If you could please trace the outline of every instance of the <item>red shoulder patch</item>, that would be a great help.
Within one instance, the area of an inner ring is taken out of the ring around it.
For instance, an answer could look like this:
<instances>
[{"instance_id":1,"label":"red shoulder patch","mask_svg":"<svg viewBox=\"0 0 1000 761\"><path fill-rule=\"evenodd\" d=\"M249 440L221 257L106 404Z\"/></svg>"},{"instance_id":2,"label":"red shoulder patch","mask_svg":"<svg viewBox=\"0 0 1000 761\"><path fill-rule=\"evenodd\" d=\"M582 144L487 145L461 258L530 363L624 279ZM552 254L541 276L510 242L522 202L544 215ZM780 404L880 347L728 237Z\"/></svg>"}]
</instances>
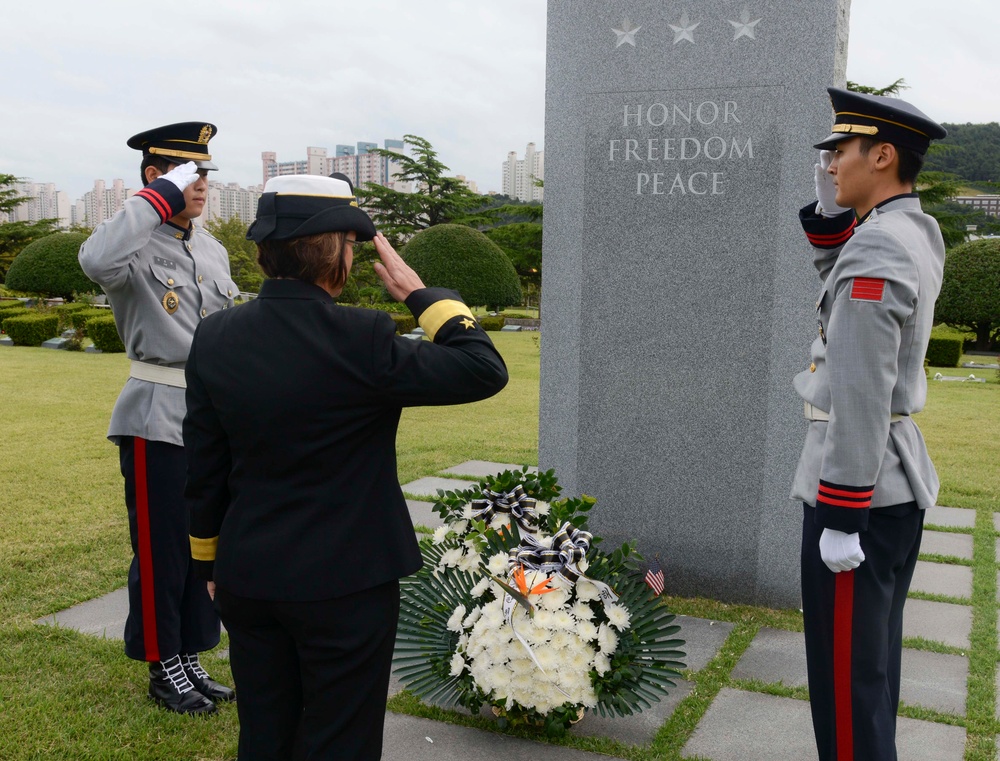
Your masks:
<instances>
[{"instance_id":1,"label":"red shoulder patch","mask_svg":"<svg viewBox=\"0 0 1000 761\"><path fill-rule=\"evenodd\" d=\"M885 279L856 277L853 281L850 296L850 300L858 300L878 302L883 301L885 283Z\"/></svg>"}]
</instances>

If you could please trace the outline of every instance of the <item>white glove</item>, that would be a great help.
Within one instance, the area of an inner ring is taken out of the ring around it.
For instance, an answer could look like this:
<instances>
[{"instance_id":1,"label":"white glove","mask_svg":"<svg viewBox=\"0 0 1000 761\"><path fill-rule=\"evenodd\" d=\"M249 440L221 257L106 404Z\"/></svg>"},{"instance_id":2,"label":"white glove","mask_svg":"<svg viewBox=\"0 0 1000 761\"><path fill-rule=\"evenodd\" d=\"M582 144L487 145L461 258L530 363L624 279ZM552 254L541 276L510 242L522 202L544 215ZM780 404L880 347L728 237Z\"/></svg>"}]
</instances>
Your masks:
<instances>
[{"instance_id":1,"label":"white glove","mask_svg":"<svg viewBox=\"0 0 1000 761\"><path fill-rule=\"evenodd\" d=\"M160 176L169 181L177 187L182 192L190 185L197 181L199 177L197 165L192 161L176 166L168 172Z\"/></svg>"},{"instance_id":2,"label":"white glove","mask_svg":"<svg viewBox=\"0 0 1000 761\"><path fill-rule=\"evenodd\" d=\"M827 170L832 163L833 151L820 150L820 163L814 165L815 171L815 188L818 201L817 212L828 218L837 216L849 210L836 204L836 187L831 176Z\"/></svg>"},{"instance_id":3,"label":"white glove","mask_svg":"<svg viewBox=\"0 0 1000 761\"><path fill-rule=\"evenodd\" d=\"M819 540L820 555L823 561L833 573L855 569L866 559L860 545L860 537L858 533L849 534L836 530L825 528Z\"/></svg>"}]
</instances>

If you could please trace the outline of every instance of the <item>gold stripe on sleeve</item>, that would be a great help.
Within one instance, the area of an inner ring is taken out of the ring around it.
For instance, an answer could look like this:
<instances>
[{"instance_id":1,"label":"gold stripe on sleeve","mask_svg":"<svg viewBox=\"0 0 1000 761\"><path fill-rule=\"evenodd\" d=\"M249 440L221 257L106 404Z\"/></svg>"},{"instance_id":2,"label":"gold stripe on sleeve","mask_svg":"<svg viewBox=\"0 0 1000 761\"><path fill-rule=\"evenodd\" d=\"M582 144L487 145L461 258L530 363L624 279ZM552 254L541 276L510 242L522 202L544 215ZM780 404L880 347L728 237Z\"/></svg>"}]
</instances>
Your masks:
<instances>
[{"instance_id":1,"label":"gold stripe on sleeve","mask_svg":"<svg viewBox=\"0 0 1000 761\"><path fill-rule=\"evenodd\" d=\"M215 561L218 542L218 536L209 539L189 536L190 542L192 559L200 561Z\"/></svg>"},{"instance_id":2,"label":"gold stripe on sleeve","mask_svg":"<svg viewBox=\"0 0 1000 761\"><path fill-rule=\"evenodd\" d=\"M434 303L421 314L418 321L427 336L432 341L440 328L449 320L458 316L463 316L474 319L470 309L461 301L446 299Z\"/></svg>"}]
</instances>

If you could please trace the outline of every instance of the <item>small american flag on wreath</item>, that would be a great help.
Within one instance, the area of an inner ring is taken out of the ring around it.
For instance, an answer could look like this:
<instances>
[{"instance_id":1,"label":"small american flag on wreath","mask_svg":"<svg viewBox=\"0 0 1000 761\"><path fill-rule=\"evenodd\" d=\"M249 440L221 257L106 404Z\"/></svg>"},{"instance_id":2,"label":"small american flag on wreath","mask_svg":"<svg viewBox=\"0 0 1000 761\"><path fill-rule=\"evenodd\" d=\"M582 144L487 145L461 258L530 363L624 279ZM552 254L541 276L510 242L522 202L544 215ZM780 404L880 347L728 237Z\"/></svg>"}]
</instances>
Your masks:
<instances>
[{"instance_id":1,"label":"small american flag on wreath","mask_svg":"<svg viewBox=\"0 0 1000 761\"><path fill-rule=\"evenodd\" d=\"M644 581L658 597L664 591L665 579L663 571L659 563L658 558L654 558L647 563L644 575Z\"/></svg>"}]
</instances>

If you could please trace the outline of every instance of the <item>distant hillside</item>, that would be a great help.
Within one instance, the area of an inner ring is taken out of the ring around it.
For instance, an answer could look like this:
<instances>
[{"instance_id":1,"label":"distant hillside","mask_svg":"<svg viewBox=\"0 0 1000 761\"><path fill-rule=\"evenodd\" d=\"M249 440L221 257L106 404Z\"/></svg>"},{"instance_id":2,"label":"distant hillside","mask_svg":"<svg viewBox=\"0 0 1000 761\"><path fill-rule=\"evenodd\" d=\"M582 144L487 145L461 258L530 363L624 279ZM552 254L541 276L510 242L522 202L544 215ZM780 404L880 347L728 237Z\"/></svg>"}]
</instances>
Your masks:
<instances>
[{"instance_id":1,"label":"distant hillside","mask_svg":"<svg viewBox=\"0 0 1000 761\"><path fill-rule=\"evenodd\" d=\"M949 134L945 139L934 143L927 155L924 170L948 172L970 181L1000 181L1000 124L994 122L986 124L943 124Z\"/></svg>"}]
</instances>

